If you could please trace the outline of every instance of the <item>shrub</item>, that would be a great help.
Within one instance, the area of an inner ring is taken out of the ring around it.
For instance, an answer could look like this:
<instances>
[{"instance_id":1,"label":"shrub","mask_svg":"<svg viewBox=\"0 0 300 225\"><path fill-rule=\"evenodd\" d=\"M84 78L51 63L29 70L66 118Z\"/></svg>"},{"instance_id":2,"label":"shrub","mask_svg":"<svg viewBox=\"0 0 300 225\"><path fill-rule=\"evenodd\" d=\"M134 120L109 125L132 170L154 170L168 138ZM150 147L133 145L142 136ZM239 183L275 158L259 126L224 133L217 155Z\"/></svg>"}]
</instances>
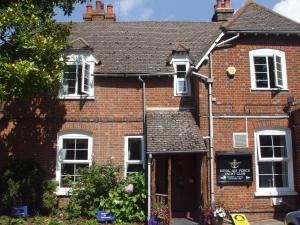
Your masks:
<instances>
[{"instance_id":1,"label":"shrub","mask_svg":"<svg viewBox=\"0 0 300 225\"><path fill-rule=\"evenodd\" d=\"M51 214L55 213L58 207L58 201L57 196L55 192L58 184L56 183L58 182L51 180L47 180L49 181L44 181L43 184L42 203L42 208L44 213Z\"/></svg>"},{"instance_id":2,"label":"shrub","mask_svg":"<svg viewBox=\"0 0 300 225\"><path fill-rule=\"evenodd\" d=\"M0 219L0 225L25 225L25 219L23 218L13 218L5 216L1 216Z\"/></svg>"},{"instance_id":3,"label":"shrub","mask_svg":"<svg viewBox=\"0 0 300 225\"><path fill-rule=\"evenodd\" d=\"M28 205L30 209L36 209L39 205L41 201L40 196L41 196L42 186L43 174L37 163L33 161L23 161L15 160L10 163L0 174L0 206L3 211L8 211L10 207L18 205Z\"/></svg>"},{"instance_id":4,"label":"shrub","mask_svg":"<svg viewBox=\"0 0 300 225\"><path fill-rule=\"evenodd\" d=\"M68 218L76 218L82 216L89 218L96 218L100 203L101 198L106 198L110 190L114 188L117 184L117 176L120 172L120 167L114 167L111 162L110 162L105 165L96 165L94 162L91 167L82 169L78 171L79 176L76 184L71 185L72 190L72 194L70 197L70 201L66 209L66 211Z\"/></svg>"},{"instance_id":5,"label":"shrub","mask_svg":"<svg viewBox=\"0 0 300 225\"><path fill-rule=\"evenodd\" d=\"M120 224L128 223L131 224L135 222L144 222L146 218L145 212L146 194L146 190L145 179L143 174L132 174L127 178L120 181L116 187L109 192L109 196L106 198L102 198L101 205L102 209L109 210L115 214L115 223Z\"/></svg>"}]
</instances>

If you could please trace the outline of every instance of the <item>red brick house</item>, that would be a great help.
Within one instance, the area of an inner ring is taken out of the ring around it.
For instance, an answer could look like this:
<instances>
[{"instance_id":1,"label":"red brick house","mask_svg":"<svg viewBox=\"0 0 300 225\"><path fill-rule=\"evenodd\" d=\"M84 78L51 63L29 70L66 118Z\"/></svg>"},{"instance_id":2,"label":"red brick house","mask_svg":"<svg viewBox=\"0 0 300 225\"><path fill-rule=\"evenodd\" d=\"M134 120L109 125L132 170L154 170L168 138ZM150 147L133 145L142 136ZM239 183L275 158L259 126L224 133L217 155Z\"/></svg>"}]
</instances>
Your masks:
<instances>
[{"instance_id":1,"label":"red brick house","mask_svg":"<svg viewBox=\"0 0 300 225\"><path fill-rule=\"evenodd\" d=\"M300 67L300 25L251 1L236 12L230 6L230 0L217 0L213 22L117 22L110 4L105 11L101 2L97 1L95 11L89 3L82 23L74 23L68 48L64 51L69 60L63 75L61 93L53 99L30 103L25 107L8 103L5 110L11 113L1 119L0 165L4 165L12 158L28 158L37 160L50 178L54 178L59 182L58 195L65 196L69 189L62 181L65 176L71 177L76 183L76 169L88 166L94 161L101 163L111 160L124 168L124 175L138 171L145 171L148 181L148 207L163 201L167 204L173 217L191 217L197 219L200 206L212 204L222 205L228 210L246 213L250 219L270 218L299 206L300 176L297 164L299 143L298 116L297 107L300 97L298 88Z\"/></svg>"}]
</instances>

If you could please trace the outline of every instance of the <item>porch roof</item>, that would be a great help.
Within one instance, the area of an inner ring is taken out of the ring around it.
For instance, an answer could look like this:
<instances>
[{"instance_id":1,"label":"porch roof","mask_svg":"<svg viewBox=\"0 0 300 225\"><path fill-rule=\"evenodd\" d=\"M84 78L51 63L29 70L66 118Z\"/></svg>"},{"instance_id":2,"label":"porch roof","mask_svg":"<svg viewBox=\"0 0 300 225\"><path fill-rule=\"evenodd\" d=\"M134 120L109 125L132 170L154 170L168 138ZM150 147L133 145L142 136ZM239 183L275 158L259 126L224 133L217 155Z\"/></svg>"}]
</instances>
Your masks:
<instances>
[{"instance_id":1,"label":"porch roof","mask_svg":"<svg viewBox=\"0 0 300 225\"><path fill-rule=\"evenodd\" d=\"M202 136L194 118L191 111L148 111L146 115L147 117L147 152L152 154L173 153L187 153L204 152L208 152Z\"/></svg>"}]
</instances>

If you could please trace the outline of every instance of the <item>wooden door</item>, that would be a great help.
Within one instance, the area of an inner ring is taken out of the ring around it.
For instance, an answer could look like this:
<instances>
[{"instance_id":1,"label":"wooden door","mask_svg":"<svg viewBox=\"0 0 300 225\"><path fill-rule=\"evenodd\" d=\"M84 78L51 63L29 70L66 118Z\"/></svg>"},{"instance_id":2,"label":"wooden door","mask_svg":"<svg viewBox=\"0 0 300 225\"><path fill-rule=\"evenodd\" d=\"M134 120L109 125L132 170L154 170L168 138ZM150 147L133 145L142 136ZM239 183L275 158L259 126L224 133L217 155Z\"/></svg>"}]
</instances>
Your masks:
<instances>
[{"instance_id":1,"label":"wooden door","mask_svg":"<svg viewBox=\"0 0 300 225\"><path fill-rule=\"evenodd\" d=\"M172 158L172 210L177 217L185 217L191 213L197 211L198 205L197 207L198 192L197 194L198 186L198 173L196 165L196 161L197 159L196 155L190 154L184 155L173 155Z\"/></svg>"}]
</instances>

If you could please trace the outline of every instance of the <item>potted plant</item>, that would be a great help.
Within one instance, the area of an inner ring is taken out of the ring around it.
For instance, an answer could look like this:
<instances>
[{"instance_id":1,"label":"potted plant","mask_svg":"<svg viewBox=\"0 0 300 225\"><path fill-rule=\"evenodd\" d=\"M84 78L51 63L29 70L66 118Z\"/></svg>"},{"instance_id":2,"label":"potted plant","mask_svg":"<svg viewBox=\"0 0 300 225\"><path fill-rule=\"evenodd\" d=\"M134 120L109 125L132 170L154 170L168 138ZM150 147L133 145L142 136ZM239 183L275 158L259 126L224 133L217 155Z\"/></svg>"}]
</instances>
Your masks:
<instances>
[{"instance_id":1,"label":"potted plant","mask_svg":"<svg viewBox=\"0 0 300 225\"><path fill-rule=\"evenodd\" d=\"M167 205L165 204L156 204L155 207L152 208L151 213L151 217L148 223L148 225L168 225L169 223L169 209Z\"/></svg>"}]
</instances>

